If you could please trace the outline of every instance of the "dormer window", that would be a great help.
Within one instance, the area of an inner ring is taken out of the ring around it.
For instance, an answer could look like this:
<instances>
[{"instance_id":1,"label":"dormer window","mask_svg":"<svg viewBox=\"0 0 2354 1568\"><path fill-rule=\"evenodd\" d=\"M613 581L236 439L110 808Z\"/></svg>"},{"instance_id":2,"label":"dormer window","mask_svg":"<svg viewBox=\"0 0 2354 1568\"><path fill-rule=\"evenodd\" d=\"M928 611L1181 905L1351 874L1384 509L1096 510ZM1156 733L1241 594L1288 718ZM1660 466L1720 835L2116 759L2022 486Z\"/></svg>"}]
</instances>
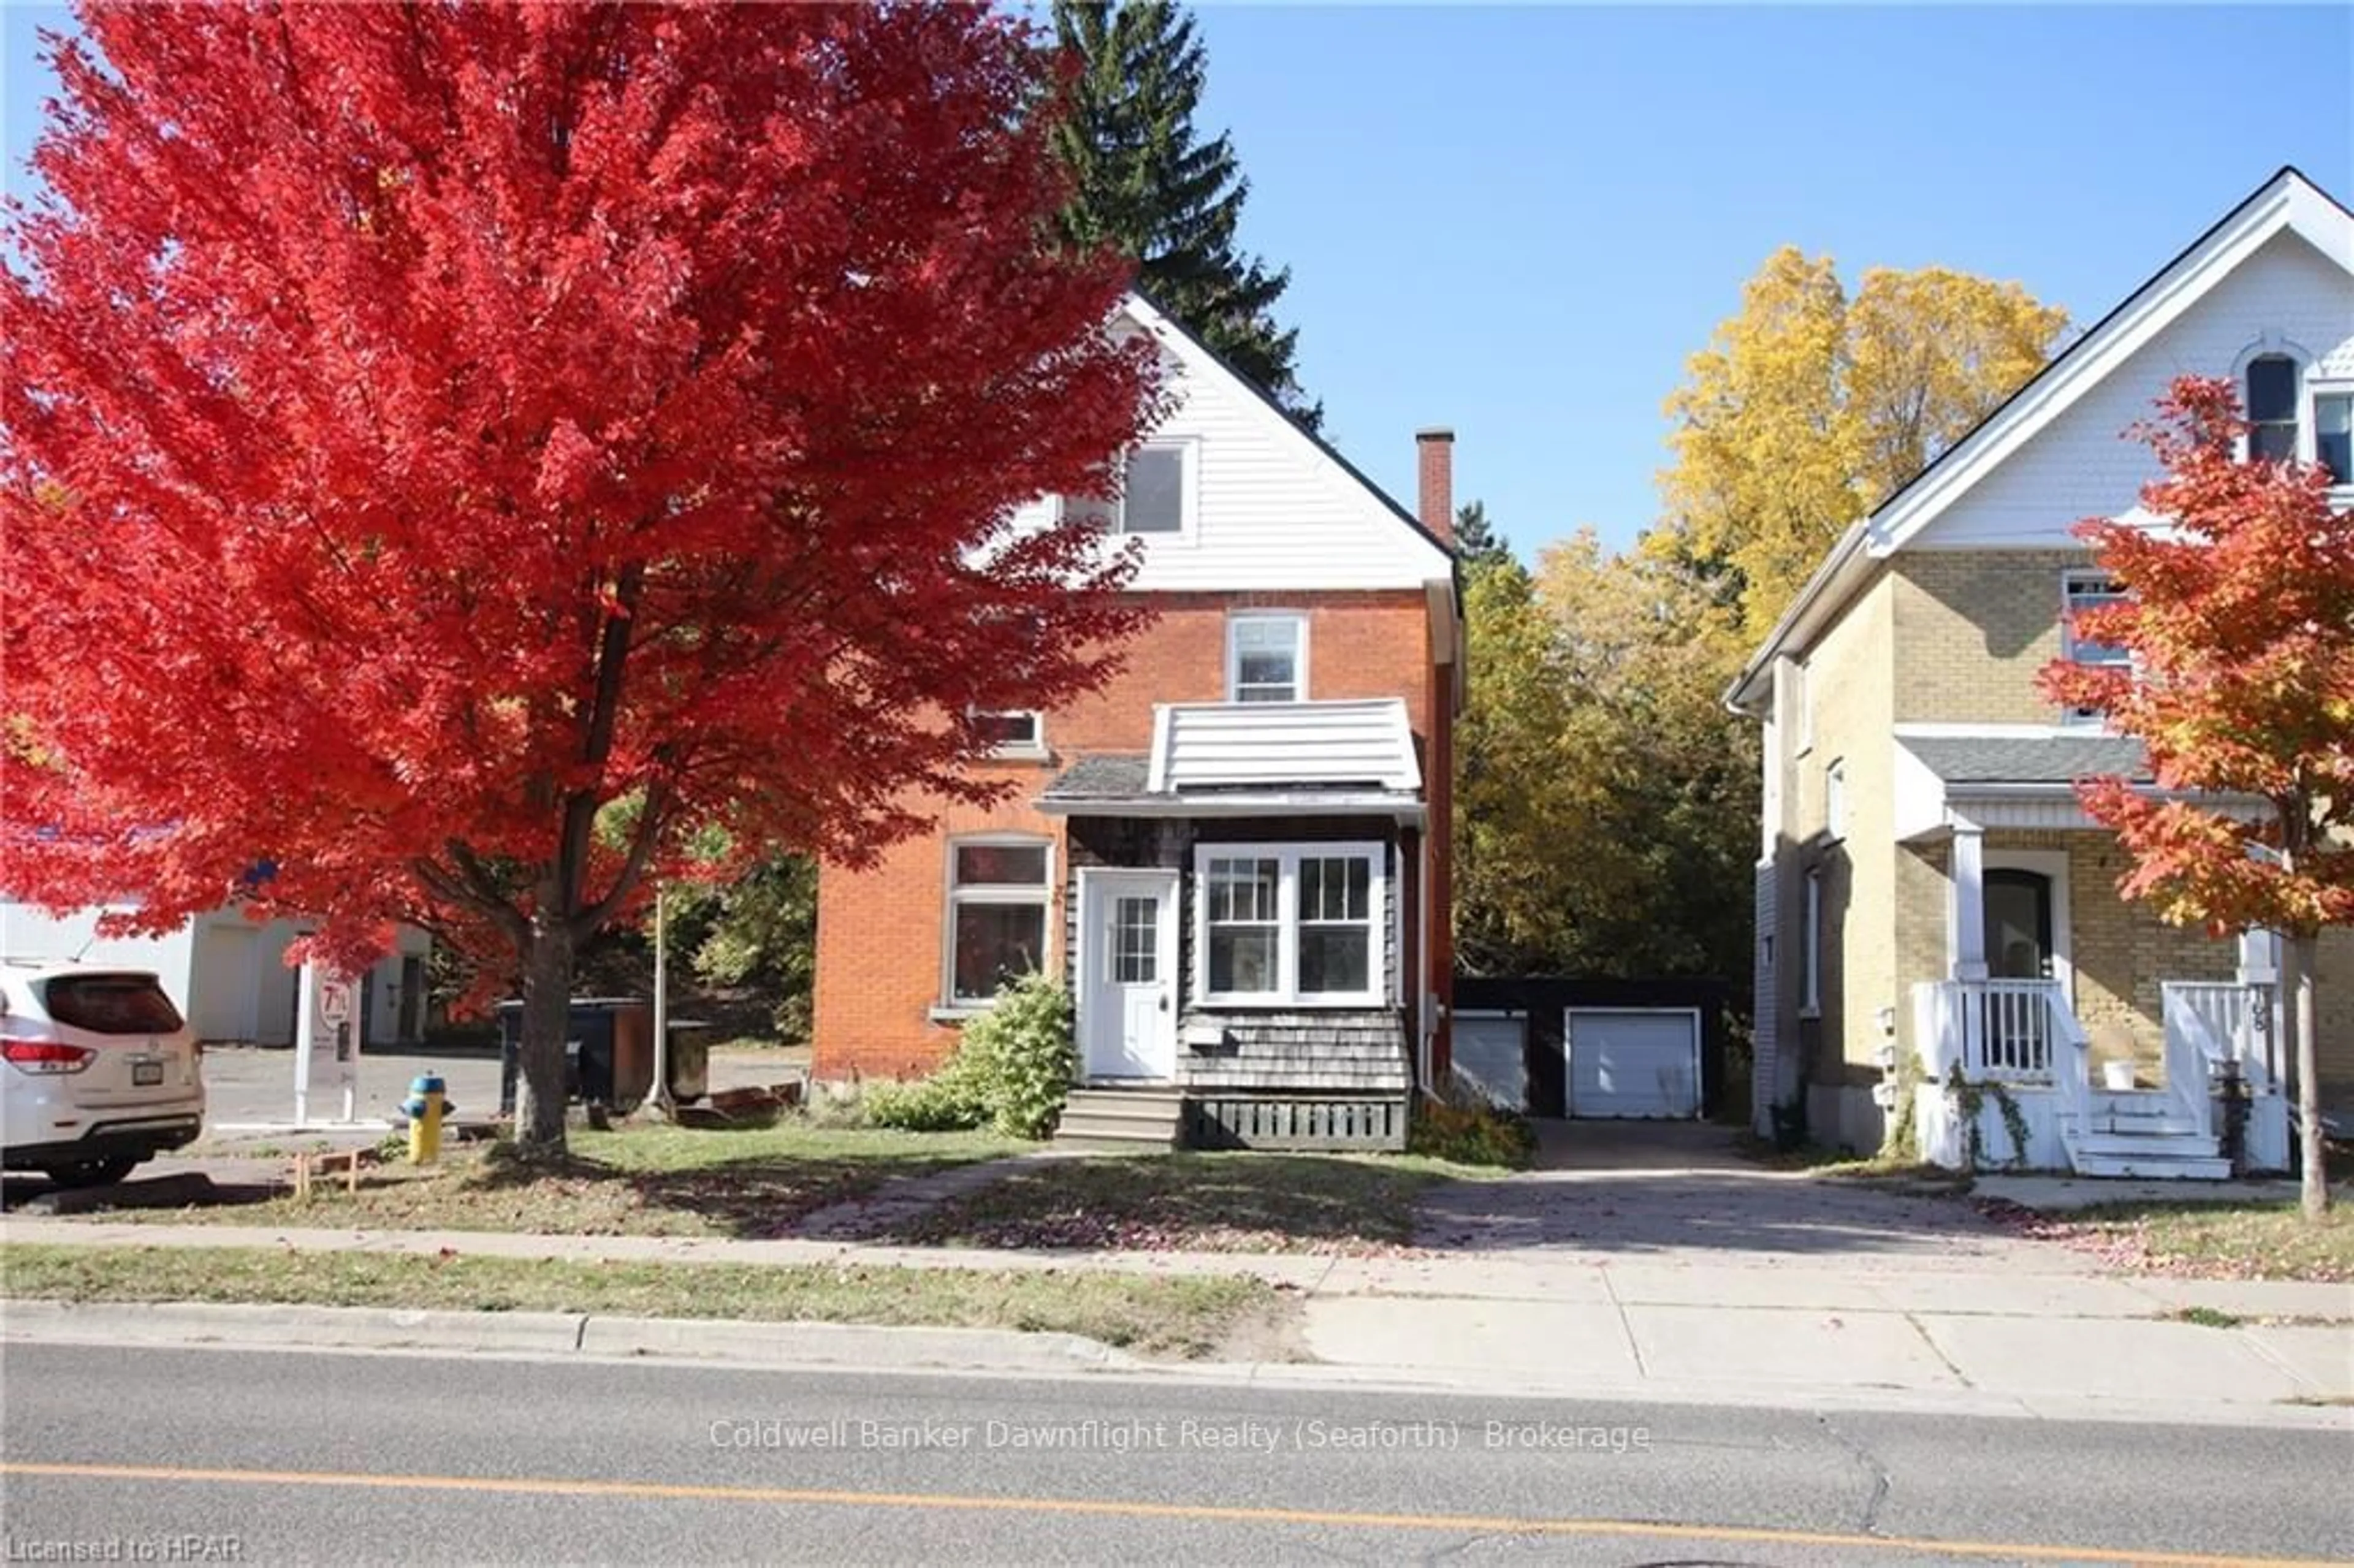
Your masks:
<instances>
[{"instance_id":1,"label":"dormer window","mask_svg":"<svg viewBox=\"0 0 2354 1568\"><path fill-rule=\"evenodd\" d=\"M2245 371L2245 406L2249 427L2248 446L2250 457L2287 462L2298 457L2298 365L2285 355L2264 355L2249 362Z\"/></svg>"},{"instance_id":2,"label":"dormer window","mask_svg":"<svg viewBox=\"0 0 2354 1568\"><path fill-rule=\"evenodd\" d=\"M1066 497L1065 515L1091 521L1107 535L1171 537L1191 535L1197 497L1193 444L1188 440L1145 443L1129 452L1122 471L1121 494L1113 498Z\"/></svg>"}]
</instances>

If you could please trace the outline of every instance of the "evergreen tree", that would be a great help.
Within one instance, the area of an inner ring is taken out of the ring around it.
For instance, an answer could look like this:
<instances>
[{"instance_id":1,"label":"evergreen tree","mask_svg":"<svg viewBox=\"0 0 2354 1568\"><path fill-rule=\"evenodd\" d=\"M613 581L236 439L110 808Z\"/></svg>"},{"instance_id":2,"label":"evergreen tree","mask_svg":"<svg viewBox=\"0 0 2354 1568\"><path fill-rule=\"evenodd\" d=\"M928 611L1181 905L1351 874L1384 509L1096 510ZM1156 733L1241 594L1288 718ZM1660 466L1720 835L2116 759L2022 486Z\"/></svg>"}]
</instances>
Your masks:
<instances>
[{"instance_id":1,"label":"evergreen tree","mask_svg":"<svg viewBox=\"0 0 2354 1568\"><path fill-rule=\"evenodd\" d=\"M1458 507L1456 519L1456 543L1458 553L1465 562L1473 566L1500 564L1513 559L1511 543L1489 520L1482 502L1474 501Z\"/></svg>"},{"instance_id":2,"label":"evergreen tree","mask_svg":"<svg viewBox=\"0 0 2354 1568\"><path fill-rule=\"evenodd\" d=\"M1202 141L1193 122L1205 84L1206 62L1193 19L1169 0L1054 0L1056 45L1079 61L1071 113L1058 131L1058 149L1075 176L1076 191L1062 219L1067 238L1085 245L1108 244L1137 260L1140 290L1306 427L1316 429L1323 412L1299 387L1294 368L1297 332L1278 326L1272 309L1289 283L1288 269L1273 270L1236 248L1236 227L1249 189L1227 134Z\"/></svg>"}]
</instances>

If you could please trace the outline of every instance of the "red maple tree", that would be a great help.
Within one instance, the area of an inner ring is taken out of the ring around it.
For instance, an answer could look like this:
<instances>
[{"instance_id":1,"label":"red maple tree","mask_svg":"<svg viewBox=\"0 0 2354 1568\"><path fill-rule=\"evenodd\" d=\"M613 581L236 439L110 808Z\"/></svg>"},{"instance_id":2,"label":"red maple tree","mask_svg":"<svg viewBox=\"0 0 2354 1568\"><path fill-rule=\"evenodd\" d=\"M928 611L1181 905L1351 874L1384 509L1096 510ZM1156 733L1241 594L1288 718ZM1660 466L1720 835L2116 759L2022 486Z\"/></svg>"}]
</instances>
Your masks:
<instances>
[{"instance_id":1,"label":"red maple tree","mask_svg":"<svg viewBox=\"0 0 2354 1568\"><path fill-rule=\"evenodd\" d=\"M2077 788L2088 813L2116 832L2134 860L2119 888L2177 924L2202 923L2214 934L2264 927L2285 935L2285 1034L2299 1086L2306 1208L2317 1215L2327 1205L2317 1072L2314 953L2321 928L2354 923L2354 517L2331 508L2328 473L2315 465L2243 457L2246 428L2231 382L2193 376L2175 381L2147 435L2165 471L2141 491L2142 509L2165 526L2094 517L2075 529L2127 597L2074 616L2078 636L2131 652L2131 667L2054 662L2041 673L2041 688L2059 703L2099 710L2115 731L2142 739L2158 789L2186 797L2152 796L2116 778L2085 779ZM2219 797L2261 806L2233 811Z\"/></svg>"},{"instance_id":2,"label":"red maple tree","mask_svg":"<svg viewBox=\"0 0 2354 1568\"><path fill-rule=\"evenodd\" d=\"M1155 408L1152 360L1106 333L1126 278L1117 259L1070 254L1045 238L1066 191L1048 143L1053 84L1023 25L978 5L95 5L82 9L83 39L49 39L63 88L33 159L49 194L8 216L17 270L0 270L0 578L7 584L0 772L9 888L54 907L136 898L122 927L160 930L231 898L320 923L312 951L354 966L412 921L480 956L525 993L518 1133L527 1148L561 1150L566 1001L576 945L690 859L697 834L858 859L916 825L924 797L973 798L974 709L1051 706L1105 680L1133 618L1118 595L1133 567L1079 523L1016 529L1013 508L1040 493L1097 492Z\"/></svg>"}]
</instances>

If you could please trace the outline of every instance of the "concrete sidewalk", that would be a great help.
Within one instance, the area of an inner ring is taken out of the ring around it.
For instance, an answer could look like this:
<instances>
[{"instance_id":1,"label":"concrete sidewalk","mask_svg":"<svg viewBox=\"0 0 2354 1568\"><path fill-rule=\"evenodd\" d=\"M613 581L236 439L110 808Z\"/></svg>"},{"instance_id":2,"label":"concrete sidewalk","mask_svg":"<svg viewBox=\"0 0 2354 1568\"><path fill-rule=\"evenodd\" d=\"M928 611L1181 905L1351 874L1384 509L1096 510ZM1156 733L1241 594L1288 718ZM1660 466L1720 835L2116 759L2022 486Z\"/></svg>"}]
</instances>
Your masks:
<instances>
[{"instance_id":1,"label":"concrete sidewalk","mask_svg":"<svg viewBox=\"0 0 2354 1568\"><path fill-rule=\"evenodd\" d=\"M1214 1374L1727 1403L1814 1403L2049 1415L2257 1421L2293 1419L2354 1432L2354 1410L2304 1408L2318 1402L2354 1402L2354 1285L2177 1280L2006 1269L1917 1271L1735 1263L1720 1255L1665 1260L1519 1252L1394 1258L1150 1253L1025 1253L774 1241L170 1225L15 1218L0 1225L0 1240L78 1245L232 1246L664 1262L1108 1271L1150 1276L1248 1275L1299 1294L1310 1366L1222 1367ZM2211 1325L2175 1316L2194 1308L2239 1320Z\"/></svg>"}]
</instances>

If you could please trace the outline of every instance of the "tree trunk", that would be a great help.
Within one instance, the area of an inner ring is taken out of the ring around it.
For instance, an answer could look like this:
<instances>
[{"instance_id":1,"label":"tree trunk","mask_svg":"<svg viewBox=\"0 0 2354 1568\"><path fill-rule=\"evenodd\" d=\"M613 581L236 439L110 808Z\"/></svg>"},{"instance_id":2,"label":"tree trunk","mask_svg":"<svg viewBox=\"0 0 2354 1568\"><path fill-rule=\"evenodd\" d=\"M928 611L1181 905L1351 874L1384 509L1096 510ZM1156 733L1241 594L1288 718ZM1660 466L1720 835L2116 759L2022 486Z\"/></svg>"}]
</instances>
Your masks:
<instances>
[{"instance_id":1,"label":"tree trunk","mask_svg":"<svg viewBox=\"0 0 2354 1568\"><path fill-rule=\"evenodd\" d=\"M2315 933L2295 933L2284 944L2284 999L2285 1032L2292 1047L2296 1085L2302 1174L2301 1202L2306 1218L2317 1221L2325 1215L2329 1203L2320 1111L2315 972L2318 946Z\"/></svg>"},{"instance_id":2,"label":"tree trunk","mask_svg":"<svg viewBox=\"0 0 2354 1568\"><path fill-rule=\"evenodd\" d=\"M567 1058L569 1000L574 967L574 942L568 925L561 916L547 914L545 905L533 917L528 945L523 955L524 994L514 1133L518 1152L535 1158L558 1158L566 1152Z\"/></svg>"}]
</instances>

